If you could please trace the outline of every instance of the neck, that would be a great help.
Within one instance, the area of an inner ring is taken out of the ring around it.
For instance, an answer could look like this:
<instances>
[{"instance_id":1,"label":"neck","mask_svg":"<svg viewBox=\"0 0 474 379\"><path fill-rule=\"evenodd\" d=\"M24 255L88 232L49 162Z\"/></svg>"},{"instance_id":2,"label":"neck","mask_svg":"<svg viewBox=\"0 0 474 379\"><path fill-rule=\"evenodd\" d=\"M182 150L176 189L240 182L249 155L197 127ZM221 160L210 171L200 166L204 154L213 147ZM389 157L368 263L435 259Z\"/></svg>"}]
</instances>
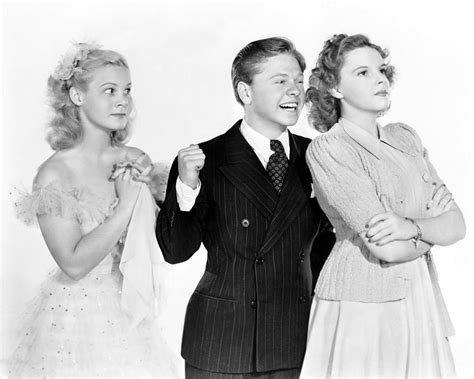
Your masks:
<instances>
[{"instance_id":1,"label":"neck","mask_svg":"<svg viewBox=\"0 0 474 379\"><path fill-rule=\"evenodd\" d=\"M77 145L77 147L82 153L91 158L95 156L95 157L99 157L107 150L111 147L110 131L106 129L95 127L86 123L81 123L83 128L83 133L81 141Z\"/></svg>"},{"instance_id":2,"label":"neck","mask_svg":"<svg viewBox=\"0 0 474 379\"><path fill-rule=\"evenodd\" d=\"M362 128L370 134L376 138L378 138L377 119L378 115L372 113L354 112L342 110L341 114L342 118L346 119Z\"/></svg>"},{"instance_id":3,"label":"neck","mask_svg":"<svg viewBox=\"0 0 474 379\"><path fill-rule=\"evenodd\" d=\"M276 139L282 135L288 128L285 126L278 125L272 122L255 117L251 114L245 114L244 118L248 125L254 130L260 134L270 139Z\"/></svg>"}]
</instances>

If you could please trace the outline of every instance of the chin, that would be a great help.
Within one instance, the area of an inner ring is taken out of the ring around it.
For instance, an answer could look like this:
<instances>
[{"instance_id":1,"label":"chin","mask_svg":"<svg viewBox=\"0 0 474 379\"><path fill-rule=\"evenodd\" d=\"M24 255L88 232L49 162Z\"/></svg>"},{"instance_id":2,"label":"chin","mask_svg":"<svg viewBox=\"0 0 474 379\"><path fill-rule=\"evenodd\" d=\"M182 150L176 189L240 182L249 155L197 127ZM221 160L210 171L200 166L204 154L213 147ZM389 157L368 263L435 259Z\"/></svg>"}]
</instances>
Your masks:
<instances>
[{"instance_id":1,"label":"chin","mask_svg":"<svg viewBox=\"0 0 474 379\"><path fill-rule=\"evenodd\" d=\"M282 117L281 123L287 126L291 126L296 124L299 118L299 112L298 114L290 115L289 115L283 119Z\"/></svg>"}]
</instances>

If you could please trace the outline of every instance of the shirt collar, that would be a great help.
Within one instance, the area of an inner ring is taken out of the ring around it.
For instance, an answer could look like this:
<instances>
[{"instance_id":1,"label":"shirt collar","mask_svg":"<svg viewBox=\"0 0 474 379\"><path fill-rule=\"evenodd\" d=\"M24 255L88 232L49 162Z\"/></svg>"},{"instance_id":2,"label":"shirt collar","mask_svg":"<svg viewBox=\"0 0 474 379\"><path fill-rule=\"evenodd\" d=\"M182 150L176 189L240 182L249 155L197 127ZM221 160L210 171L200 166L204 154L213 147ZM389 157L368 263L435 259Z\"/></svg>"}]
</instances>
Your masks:
<instances>
[{"instance_id":1,"label":"shirt collar","mask_svg":"<svg viewBox=\"0 0 474 379\"><path fill-rule=\"evenodd\" d=\"M378 159L381 159L381 144L384 143L404 153L408 153L389 133L377 123L377 127L379 138L376 138L360 127L354 123L344 118L340 118L338 123L342 126L346 133L360 145Z\"/></svg>"},{"instance_id":2,"label":"shirt collar","mask_svg":"<svg viewBox=\"0 0 474 379\"><path fill-rule=\"evenodd\" d=\"M242 120L240 127L241 132L244 137L251 147L259 154L260 154L267 159L275 152L270 149L270 139L267 137L261 134L254 129L243 119ZM286 156L289 158L290 152L289 133L287 128L277 139L281 142L285 151Z\"/></svg>"}]
</instances>

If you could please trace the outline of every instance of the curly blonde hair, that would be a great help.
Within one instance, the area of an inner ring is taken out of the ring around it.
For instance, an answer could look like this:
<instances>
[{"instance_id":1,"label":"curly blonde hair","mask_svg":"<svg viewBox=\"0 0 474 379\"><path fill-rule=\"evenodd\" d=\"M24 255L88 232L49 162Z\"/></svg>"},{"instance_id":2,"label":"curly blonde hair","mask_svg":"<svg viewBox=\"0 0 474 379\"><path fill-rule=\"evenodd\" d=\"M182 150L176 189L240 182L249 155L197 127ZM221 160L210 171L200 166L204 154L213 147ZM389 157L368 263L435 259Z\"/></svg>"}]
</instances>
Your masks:
<instances>
[{"instance_id":1,"label":"curly blonde hair","mask_svg":"<svg viewBox=\"0 0 474 379\"><path fill-rule=\"evenodd\" d=\"M82 137L83 131L79 118L78 108L71 100L69 94L70 88L74 86L83 90L86 90L93 76L93 71L98 68L110 65L129 68L128 64L122 55L114 51L102 49L97 45L82 43L74 44L74 49L65 55L56 68L54 73L49 76L47 84L48 88L49 101L54 114L48 125L48 130L46 139L53 150L60 150L72 147ZM131 126L129 121L123 130L115 131L111 133L111 143L117 143L127 141Z\"/></svg>"},{"instance_id":2,"label":"curly blonde hair","mask_svg":"<svg viewBox=\"0 0 474 379\"><path fill-rule=\"evenodd\" d=\"M337 122L341 115L340 104L340 100L332 96L328 91L336 87L340 79L340 71L344 62L345 55L352 50L363 47L369 47L378 51L383 59L387 58L389 54L388 50L370 42L369 38L361 34L354 35L338 34L325 42L323 48L318 57L315 68L311 70L311 75L309 79L309 87L306 93L306 100L309 106L309 120L315 129L321 132L326 132ZM386 69L385 74L390 84L393 84L395 76L394 66L388 65Z\"/></svg>"}]
</instances>

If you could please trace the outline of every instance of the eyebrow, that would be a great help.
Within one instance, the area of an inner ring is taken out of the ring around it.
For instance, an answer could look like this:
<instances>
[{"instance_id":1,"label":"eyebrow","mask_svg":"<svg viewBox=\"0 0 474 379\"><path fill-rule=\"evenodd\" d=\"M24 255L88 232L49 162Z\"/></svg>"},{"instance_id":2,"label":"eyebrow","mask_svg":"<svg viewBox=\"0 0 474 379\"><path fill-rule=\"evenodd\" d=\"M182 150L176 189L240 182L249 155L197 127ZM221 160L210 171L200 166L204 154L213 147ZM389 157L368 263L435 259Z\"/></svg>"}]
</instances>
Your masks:
<instances>
[{"instance_id":1,"label":"eyebrow","mask_svg":"<svg viewBox=\"0 0 474 379\"><path fill-rule=\"evenodd\" d=\"M355 68L355 70L354 68L352 72L354 72L360 69L368 69L368 66L359 66ZM386 63L382 63L379 67L379 68L386 67L389 65Z\"/></svg>"},{"instance_id":2,"label":"eyebrow","mask_svg":"<svg viewBox=\"0 0 474 379\"><path fill-rule=\"evenodd\" d=\"M271 79L282 76L285 77L289 77L290 75L282 73L277 73L279 74L276 74L270 77L270 79ZM301 74L298 74L298 76L304 76L303 73L299 73Z\"/></svg>"},{"instance_id":3,"label":"eyebrow","mask_svg":"<svg viewBox=\"0 0 474 379\"><path fill-rule=\"evenodd\" d=\"M101 84L100 87L108 86L109 85L118 86L118 84L113 82L108 82ZM131 86L131 82L130 82L125 86Z\"/></svg>"},{"instance_id":4,"label":"eyebrow","mask_svg":"<svg viewBox=\"0 0 474 379\"><path fill-rule=\"evenodd\" d=\"M366 69L369 67L367 66L360 66L356 67L356 68L351 71L354 72L360 69Z\"/></svg>"}]
</instances>

